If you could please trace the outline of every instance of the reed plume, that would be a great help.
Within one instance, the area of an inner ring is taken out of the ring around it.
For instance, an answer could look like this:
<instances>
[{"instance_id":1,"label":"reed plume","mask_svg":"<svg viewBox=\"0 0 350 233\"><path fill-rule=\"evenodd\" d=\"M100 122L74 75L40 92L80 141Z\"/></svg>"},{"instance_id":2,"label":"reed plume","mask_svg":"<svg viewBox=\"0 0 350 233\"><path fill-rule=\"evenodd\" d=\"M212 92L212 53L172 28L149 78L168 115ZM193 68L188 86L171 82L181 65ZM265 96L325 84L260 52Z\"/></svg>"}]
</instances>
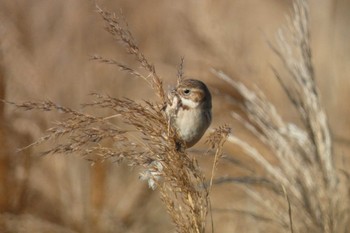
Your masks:
<instances>
[{"instance_id":1,"label":"reed plume","mask_svg":"<svg viewBox=\"0 0 350 233\"><path fill-rule=\"evenodd\" d=\"M221 70L213 70L215 76L227 83L243 98L243 104L239 106L243 111L246 117L233 112L231 116L238 121L270 150L269 157L247 142L234 135L229 136L228 141L238 146L265 171L262 175L268 182L258 182L266 187L268 191L256 190L252 184L246 190L247 194L267 211L261 215L261 219L273 219L280 226L294 232L314 232L335 233L347 231L346 222L350 221L348 209L349 204L348 191L348 181L342 173L335 167L332 146L332 141L326 115L321 103L314 70L312 63L312 55L310 43L309 14L308 4L306 0L295 0L293 6L293 14L288 20L287 26L282 28L278 31L276 43L269 42L270 47L280 59L288 72L288 76L282 76L277 70L273 68L275 75L292 104L298 111L302 125L285 121L274 106L259 88L250 88L246 85L231 78ZM286 207L286 196L288 204L289 208Z\"/></svg>"}]
</instances>

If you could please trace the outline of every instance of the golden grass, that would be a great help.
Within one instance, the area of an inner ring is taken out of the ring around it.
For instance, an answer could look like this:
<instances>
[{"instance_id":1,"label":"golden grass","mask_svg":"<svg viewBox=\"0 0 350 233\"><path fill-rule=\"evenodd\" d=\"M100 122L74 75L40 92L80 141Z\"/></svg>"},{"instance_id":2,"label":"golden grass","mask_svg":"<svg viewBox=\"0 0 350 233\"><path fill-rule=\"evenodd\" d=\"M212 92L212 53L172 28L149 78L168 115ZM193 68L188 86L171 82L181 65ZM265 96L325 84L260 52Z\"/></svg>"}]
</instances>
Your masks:
<instances>
[{"instance_id":1,"label":"golden grass","mask_svg":"<svg viewBox=\"0 0 350 233\"><path fill-rule=\"evenodd\" d=\"M190 35L178 31L168 38L161 33L155 34L156 49L143 33L160 19L149 14L134 38L123 16L105 11L100 8L95 9L102 18L106 29L121 46L110 47L108 37L95 41L86 35L96 33L94 28L101 28L98 17L89 19L88 27L75 29L86 33L78 42L71 38L74 25L64 32L55 30L56 20L48 21L50 32L46 40L37 43L22 31L31 34L25 18L14 20L3 11L0 18L5 19L0 27L1 43L0 89L1 99L15 99L16 110L1 106L0 142L3 147L0 164L1 196L0 231L17 232L24 228L26 232L162 232L175 228L179 232L341 232L348 232L349 214L349 173L338 164L342 157L338 150L334 150L335 142L328 121L326 99L320 100L324 93L316 88L323 73L318 72L314 60L319 61L319 51L310 48L310 18L307 1L295 0L293 11L285 27L278 32L276 41L269 41L270 48L280 60L286 72L274 65L273 71L286 96L283 109L268 100L276 92L264 93L267 86L256 88L247 81L239 82L239 77L257 74L244 69L244 60L251 61L249 55L258 46L244 35L215 28L207 18L206 6L210 11L211 20L223 8L233 11L243 7L234 1L224 7L208 2L201 5L172 8L184 13L177 23L185 22L191 29L192 42L197 51L186 58L186 66L191 67L190 72L198 68L198 74L210 84L217 83L219 87L215 97L217 105L214 120L216 124L229 121L235 127L232 134L227 126L213 129L207 140L210 148L185 151L177 150L177 133L169 126L162 110L167 101L165 82L169 80L169 64L178 63L175 51L193 48L184 43ZM118 67L122 72L109 85L99 79L91 87L86 80L78 77L86 75L88 67L94 67L96 76L113 76L115 71L107 66L90 63L86 66L74 62L72 55L77 53L85 59L90 52L78 46L85 43L92 46L92 53L101 48L106 56L117 55L113 59L98 55L91 56L91 60ZM25 99L38 99L35 89L40 76L61 79L68 74L65 70L71 70L74 78L66 77L65 81L49 82L39 99L54 90L64 89L65 100L17 102L18 96ZM78 1L59 8L58 18L80 22L87 19L78 10L92 12L92 7ZM40 16L39 10L28 5L12 8L11 2L3 1L3 9L17 9L18 14ZM139 20L140 10L148 13L147 8L139 7L132 11L132 3L120 1L129 18L135 10L139 13L131 20ZM52 44L56 41L66 49L62 60L58 59L50 66L48 54L59 54L62 50ZM226 34L230 34L228 41L240 36L250 45L244 46L217 40ZM169 40L176 39L162 57L154 50L163 48L159 41ZM184 70L185 61L183 57L177 70L177 84L185 77ZM22 77L26 92L21 95L19 83L11 82L11 77ZM231 47L244 50L243 55L239 52L230 57L226 49ZM84 88L94 92L87 101L75 93L84 94ZM209 80L209 65L218 68L211 71L216 78ZM206 62L200 66L194 61L198 57ZM118 51L124 48L133 61ZM28 145L22 151L15 153L14 149ZM44 118L42 112L50 114L50 121ZM186 9L192 10L190 18L185 15ZM37 136L47 127L46 136ZM261 3L250 1L254 9ZM228 103L233 101L239 105L232 108ZM81 157L96 165L90 167ZM246 29L244 21L236 23ZM26 84L26 76L30 77L30 85ZM104 94L105 90L113 90L112 94ZM224 115L231 115L223 121L220 117ZM37 140L30 145L30 136ZM146 89L153 95L144 96ZM196 151L201 155L210 156L193 156ZM39 153L51 156L37 157ZM157 61L154 66L149 57ZM133 84L123 83L124 78ZM119 98L126 93L129 98ZM83 101L83 106L73 106ZM259 61L266 55L259 54ZM37 21L29 22L35 27ZM246 132L253 136L247 139ZM169 217L163 216L166 209ZM151 88L144 88L144 82ZM144 182L138 181L137 174Z\"/></svg>"}]
</instances>

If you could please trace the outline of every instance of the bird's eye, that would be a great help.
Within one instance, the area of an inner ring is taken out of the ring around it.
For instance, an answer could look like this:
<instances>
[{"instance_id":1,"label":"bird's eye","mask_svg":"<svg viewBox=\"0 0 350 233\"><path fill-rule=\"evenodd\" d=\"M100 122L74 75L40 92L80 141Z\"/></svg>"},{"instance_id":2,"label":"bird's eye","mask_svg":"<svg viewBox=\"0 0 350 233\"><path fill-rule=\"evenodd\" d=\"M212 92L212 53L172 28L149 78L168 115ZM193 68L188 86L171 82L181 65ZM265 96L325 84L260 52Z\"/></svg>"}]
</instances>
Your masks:
<instances>
[{"instance_id":1,"label":"bird's eye","mask_svg":"<svg viewBox=\"0 0 350 233\"><path fill-rule=\"evenodd\" d=\"M186 95L188 95L190 93L190 89L186 89L182 92Z\"/></svg>"}]
</instances>

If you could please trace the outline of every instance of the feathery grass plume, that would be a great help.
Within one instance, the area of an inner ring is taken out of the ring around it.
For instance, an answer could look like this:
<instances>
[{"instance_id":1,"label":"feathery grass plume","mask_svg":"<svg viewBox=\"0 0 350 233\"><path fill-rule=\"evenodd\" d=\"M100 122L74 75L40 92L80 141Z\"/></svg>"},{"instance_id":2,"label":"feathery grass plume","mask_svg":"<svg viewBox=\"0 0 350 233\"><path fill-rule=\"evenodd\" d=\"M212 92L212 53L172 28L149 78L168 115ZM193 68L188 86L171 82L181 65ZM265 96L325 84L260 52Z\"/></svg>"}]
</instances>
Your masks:
<instances>
[{"instance_id":1,"label":"feathery grass plume","mask_svg":"<svg viewBox=\"0 0 350 233\"><path fill-rule=\"evenodd\" d=\"M163 89L162 80L157 74L154 66L149 63L136 44L130 32L125 26L121 17L103 10L96 7L106 24L107 31L113 35L117 40L122 42L128 53L134 56L148 74L145 75L112 59L106 59L100 56L94 56L93 59L106 63L115 65L134 76L140 77L148 82L160 100L156 103L145 101L138 103L130 99L119 99L108 95L92 94L93 102L83 104L83 111L77 111L57 104L51 101L34 102L30 101L22 103L6 102L18 108L25 110L56 111L66 116L62 121L55 122L53 127L47 130L47 134L23 149L46 143L51 143L49 149L41 154L45 155L58 153L65 154L79 154L84 158L93 162L106 160L125 161L131 166L136 166L142 168L141 179L147 180L151 188L159 187L161 198L166 207L169 214L175 224L177 232L192 232L201 233L205 232L206 220L208 209L209 192L205 184L205 178L199 167L195 158L188 155L185 150L178 150L178 144L180 140L177 136L176 131L170 126L164 111L164 104L168 101ZM215 158L214 169L222 152L222 146L229 132L228 127L222 127L213 133L208 142L217 150ZM181 62L178 74L178 83L183 80L183 58ZM90 108L95 114L100 109L102 113L98 116L87 113ZM117 125L114 119L120 119L123 123ZM113 112L113 115L109 115L105 112Z\"/></svg>"},{"instance_id":2,"label":"feathery grass plume","mask_svg":"<svg viewBox=\"0 0 350 233\"><path fill-rule=\"evenodd\" d=\"M227 125L223 125L225 126L221 126L210 133L206 142L206 143L210 145L211 148L216 150L215 152L213 165L210 180L209 187L209 191L213 185L213 181L215 170L216 169L220 159L222 158L223 154L223 146L225 142L226 142L228 137L231 132L231 128Z\"/></svg>"},{"instance_id":3,"label":"feathery grass plume","mask_svg":"<svg viewBox=\"0 0 350 233\"><path fill-rule=\"evenodd\" d=\"M142 68L147 72L148 72L147 76L142 75L130 68L117 62L112 59L106 59L100 56L93 56L92 59L98 60L102 62L114 64L118 65L121 69L129 72L137 77L141 77L147 81L155 90L158 95L161 99L163 103L167 103L167 98L164 91L163 87L162 80L156 72L154 65L148 62L148 61L137 45L131 33L128 29L128 26L122 14L117 15L113 13L103 10L98 6L96 5L97 12L99 13L105 22L105 28L117 41L121 42L126 49L129 54L134 56L136 60L140 63Z\"/></svg>"},{"instance_id":4,"label":"feathery grass plume","mask_svg":"<svg viewBox=\"0 0 350 233\"><path fill-rule=\"evenodd\" d=\"M315 81L315 76L311 58L309 19L308 5L306 0L294 0L294 11L288 22L288 27L281 29L278 33L277 46L270 45L273 50L280 58L288 72L289 76L283 77L275 70L275 74L292 103L298 111L304 126L300 127L293 123L285 122L279 114L274 106L258 88L251 89L242 83L232 79L222 71L214 70L213 73L219 78L227 83L244 98L244 102L241 107L249 119L245 120L237 114L233 113L232 116L239 121L254 135L270 149L272 155L277 163L271 162L257 149L234 135L229 136L228 141L241 147L245 153L256 161L265 171L269 180L276 187L285 187L285 192L279 188L277 192L272 190L258 191L251 187L246 190L248 195L268 210L263 217L276 219L283 228L291 229L295 232L318 232L331 233L346 232L346 226L349 221L349 198L346 190L349 186L335 167L333 160L334 156L332 152L332 142L325 112L321 104ZM284 195L288 197L289 208L286 207Z\"/></svg>"},{"instance_id":5,"label":"feathery grass plume","mask_svg":"<svg viewBox=\"0 0 350 233\"><path fill-rule=\"evenodd\" d=\"M94 94L95 99L92 103L84 104L85 107L90 107L94 109L103 108L114 110L116 114L111 116L97 117L60 106L50 101L36 102L27 102L20 104L8 102L21 109L27 110L58 111L69 116L65 120L55 123L54 127L48 129L48 134L28 146L34 146L52 141L54 145L47 151L43 152L44 155L57 153L68 154L75 152L92 161L99 161L107 159L113 159L117 161L125 160L132 166L142 167L154 177L149 177L160 189L161 197L179 232L204 232L207 212L207 190L204 185L204 177L199 168L196 160L188 156L186 152L177 150L176 144L177 140L175 132L171 129L169 133L166 118L158 106L148 102L140 104L128 99L118 99L108 96ZM116 117L122 119L125 124L133 128L122 130L111 121Z\"/></svg>"}]
</instances>

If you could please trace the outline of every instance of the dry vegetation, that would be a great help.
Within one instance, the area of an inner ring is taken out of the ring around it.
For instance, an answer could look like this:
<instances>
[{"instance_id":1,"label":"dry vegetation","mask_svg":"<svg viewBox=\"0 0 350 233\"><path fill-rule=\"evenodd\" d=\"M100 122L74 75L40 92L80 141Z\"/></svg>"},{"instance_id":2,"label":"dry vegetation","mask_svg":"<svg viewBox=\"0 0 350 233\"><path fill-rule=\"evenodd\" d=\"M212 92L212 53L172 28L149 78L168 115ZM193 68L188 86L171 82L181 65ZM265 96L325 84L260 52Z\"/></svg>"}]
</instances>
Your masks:
<instances>
[{"instance_id":1,"label":"dry vegetation","mask_svg":"<svg viewBox=\"0 0 350 233\"><path fill-rule=\"evenodd\" d=\"M95 100L91 103L82 104L84 108L91 107L96 113L100 108L109 110L115 114L104 116L96 116L73 110L50 101L17 103L4 101L8 104L13 105L18 109L29 110L55 111L69 116L63 120L56 122L54 127L48 129L47 134L19 151L22 151L34 146L53 141L53 145L41 155L64 154L68 155L75 153L92 162L92 165L109 160L116 162L121 162L125 160L130 167L143 167L140 178L148 182L150 188L159 189L161 198L178 232L205 232L206 219L209 205L209 191L205 184L205 178L198 166L196 159L191 157L182 149L178 147L179 140L174 129L170 126L163 108L168 102L163 87L162 81L157 74L154 66L149 63L136 44L132 35L126 27L122 17L103 10L97 6L97 10L106 23L106 29L118 41L124 45L130 55L133 55L147 74L143 75L139 72L115 61L98 56L92 58L104 63L117 65L120 69L146 81L158 95L160 100L156 103L145 101L141 104L129 99L118 99L106 95L92 94ZM213 170L222 154L222 148L230 129L226 126L214 131L208 142L216 152ZM122 128L112 121L117 117L125 124ZM178 83L181 83L182 75L179 75ZM184 72L180 69L179 74Z\"/></svg>"},{"instance_id":2,"label":"dry vegetation","mask_svg":"<svg viewBox=\"0 0 350 233\"><path fill-rule=\"evenodd\" d=\"M295 1L293 15L288 22L288 26L279 31L277 39L277 47L271 44L272 48L282 61L289 74L284 78L275 70L275 74L291 102L298 111L302 122L302 127L284 121L275 108L258 88L249 89L243 84L232 79L222 72L214 71L216 75L232 86L243 98L243 103L241 107L248 117L248 121L233 112L232 116L238 120L264 144L269 147L277 163L270 162L254 147L232 135L230 141L242 147L246 154L254 159L267 173L269 186L273 186L272 190L266 193L248 189L247 193L259 204L269 209L269 216L264 215L264 218L276 219L282 227L290 227L291 231L300 232L347 232L349 219L349 202L348 191L350 186L346 174L337 170L334 164L334 155L332 149L332 143L325 112L320 103L318 91L315 82L315 76L311 59L309 20L309 12L307 3L302 0ZM289 211L287 211L285 197L288 197Z\"/></svg>"},{"instance_id":3,"label":"dry vegetation","mask_svg":"<svg viewBox=\"0 0 350 233\"><path fill-rule=\"evenodd\" d=\"M177 43L168 48L166 56L154 51L147 39L150 35L159 42L168 38L151 30L158 18L147 17L133 37L122 14L114 14L91 4L74 1L62 5L32 0L33 5L23 2L20 8L10 1L1 2L0 20L0 76L1 98L14 101L1 106L0 142L2 146L0 166L1 191L0 204L0 232L167 232L174 228L178 232L308 232L341 233L349 232L350 212L350 175L347 171L347 132L337 133L337 125L330 127L326 112L327 106L317 85L319 77L311 41L309 4L304 0L295 0L285 26L278 31L276 40L269 40L270 52L282 62L274 64L269 75L277 80L275 89L283 105L273 104L269 99L274 97L263 92L269 85L258 88L252 81L239 81L240 77L248 74L242 68L232 69L231 59L237 67L241 63L225 55L227 44L215 43L224 33L213 28L208 32L202 29L211 25L199 14L212 9L214 22L216 10L224 10L208 0L188 17L184 9L196 9L191 5L176 3L173 10L180 14L185 25L191 25L191 34L172 35ZM203 46L201 54L190 54L188 59L182 59L177 72L177 85L185 76L184 64L197 75L206 77L218 101L214 113L218 120L207 137L207 145L198 144L197 149L179 150L176 132L170 127L162 109L168 101L164 82L176 83L175 78L167 77L173 68L168 64L178 64L178 50L183 46L181 37L192 37L197 46ZM54 19L40 25L41 6L54 12L57 6L61 7L57 17L65 21L62 25ZM132 16L133 3L120 1L118 7L122 7L128 20L135 23ZM101 33L102 24L95 22L103 22L113 41L107 37L85 40L89 35ZM103 63L87 63L88 55L99 51L114 59L94 54L90 59ZM146 57L148 50L151 56L168 62L151 63ZM19 99L54 99L54 101L27 101L20 103ZM81 32L79 41L74 38L77 27ZM197 56L206 61L199 65L194 62ZM234 130L232 134L228 125L216 127L227 121ZM94 12L99 13L88 19L83 17ZM163 3L157 7L171 10ZM5 11L17 11L17 17ZM116 73L121 77L107 80ZM110 69L108 63L122 71ZM121 51L115 49L126 49L127 56ZM252 6L262 4L252 1ZM50 57L51 52L60 55ZM95 93L86 98L93 89ZM150 5L148 10L157 10ZM32 34L32 30L43 35ZM99 79L94 82L85 79ZM146 49L141 53L142 44ZM150 31L145 37L141 34Z\"/></svg>"}]
</instances>

